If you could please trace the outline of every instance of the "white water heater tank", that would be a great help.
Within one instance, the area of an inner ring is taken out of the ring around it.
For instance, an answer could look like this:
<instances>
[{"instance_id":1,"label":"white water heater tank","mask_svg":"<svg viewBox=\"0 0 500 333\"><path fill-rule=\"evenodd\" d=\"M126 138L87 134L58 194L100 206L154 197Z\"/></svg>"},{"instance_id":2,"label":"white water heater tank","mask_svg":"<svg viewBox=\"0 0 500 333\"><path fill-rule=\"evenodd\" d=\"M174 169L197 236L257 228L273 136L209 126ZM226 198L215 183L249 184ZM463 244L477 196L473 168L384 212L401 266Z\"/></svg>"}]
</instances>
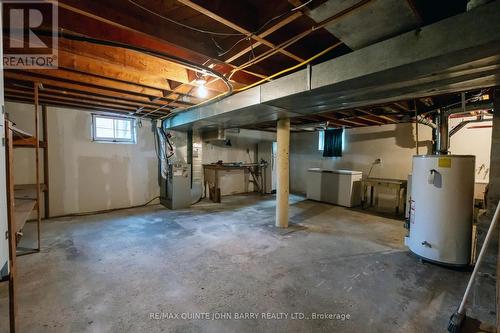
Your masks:
<instances>
[{"instance_id":1,"label":"white water heater tank","mask_svg":"<svg viewBox=\"0 0 500 333\"><path fill-rule=\"evenodd\" d=\"M427 155L423 156L414 156L413 160L410 209L410 230L407 244L412 252L424 259L435 262L450 265L462 266L470 263L472 230L475 168L475 156L457 155Z\"/></svg>"}]
</instances>

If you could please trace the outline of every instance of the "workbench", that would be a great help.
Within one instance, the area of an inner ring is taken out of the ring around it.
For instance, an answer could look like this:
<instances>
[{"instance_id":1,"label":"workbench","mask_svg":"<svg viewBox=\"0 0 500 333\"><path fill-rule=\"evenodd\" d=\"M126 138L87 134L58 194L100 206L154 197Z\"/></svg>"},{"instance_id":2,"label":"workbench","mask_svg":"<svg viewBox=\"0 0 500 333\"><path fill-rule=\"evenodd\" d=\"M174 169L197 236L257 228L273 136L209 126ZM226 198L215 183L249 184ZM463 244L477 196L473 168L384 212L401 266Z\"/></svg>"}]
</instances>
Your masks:
<instances>
[{"instance_id":1,"label":"workbench","mask_svg":"<svg viewBox=\"0 0 500 333\"><path fill-rule=\"evenodd\" d=\"M378 191L373 190L378 187L381 188L386 188L394 190L396 196L395 209L396 214L399 214L400 210L401 203L403 203L403 211L406 204L406 200L407 180L396 179L380 178L369 178L362 180L362 207L367 208L366 206L368 194L368 188L370 188L369 205L368 207L372 207L374 200L374 194L376 193L375 201L378 206Z\"/></svg>"},{"instance_id":2,"label":"workbench","mask_svg":"<svg viewBox=\"0 0 500 333\"><path fill-rule=\"evenodd\" d=\"M254 191L265 195L265 182L266 184L265 173L266 163L250 163L246 164L242 163L215 163L211 164L203 164L204 184L204 195L207 196L207 189L208 187L209 198L214 202L219 203L221 202L220 177L220 172L235 171L242 171L246 174L248 174L253 178L247 182L254 184ZM248 188L248 184L246 184L246 188Z\"/></svg>"}]
</instances>

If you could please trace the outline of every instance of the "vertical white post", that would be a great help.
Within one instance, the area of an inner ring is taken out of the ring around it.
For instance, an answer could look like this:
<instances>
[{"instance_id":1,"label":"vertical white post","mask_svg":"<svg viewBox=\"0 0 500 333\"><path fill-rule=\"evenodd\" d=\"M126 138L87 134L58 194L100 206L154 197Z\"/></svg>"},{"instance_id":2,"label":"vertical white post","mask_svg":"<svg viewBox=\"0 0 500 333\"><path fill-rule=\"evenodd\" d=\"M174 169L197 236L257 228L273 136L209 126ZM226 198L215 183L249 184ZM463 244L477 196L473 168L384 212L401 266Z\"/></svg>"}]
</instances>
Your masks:
<instances>
[{"instance_id":1,"label":"vertical white post","mask_svg":"<svg viewBox=\"0 0 500 333\"><path fill-rule=\"evenodd\" d=\"M277 183L276 206L276 227L284 228L288 227L289 194L289 154L290 132L290 119L280 119L277 123Z\"/></svg>"}]
</instances>

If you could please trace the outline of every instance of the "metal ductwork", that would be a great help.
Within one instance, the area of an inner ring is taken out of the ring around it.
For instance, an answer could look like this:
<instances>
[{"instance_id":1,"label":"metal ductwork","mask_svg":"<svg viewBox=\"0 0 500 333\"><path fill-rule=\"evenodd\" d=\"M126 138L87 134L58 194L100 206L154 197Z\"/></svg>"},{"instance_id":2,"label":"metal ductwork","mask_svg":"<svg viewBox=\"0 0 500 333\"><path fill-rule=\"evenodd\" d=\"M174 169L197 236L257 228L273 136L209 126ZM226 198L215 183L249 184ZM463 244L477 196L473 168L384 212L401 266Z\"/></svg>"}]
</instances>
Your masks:
<instances>
[{"instance_id":1,"label":"metal ductwork","mask_svg":"<svg viewBox=\"0 0 500 333\"><path fill-rule=\"evenodd\" d=\"M435 123L428 119L420 115L418 115L416 119L419 124L421 124L429 126L434 129L437 129L437 125Z\"/></svg>"},{"instance_id":2,"label":"metal ductwork","mask_svg":"<svg viewBox=\"0 0 500 333\"><path fill-rule=\"evenodd\" d=\"M321 63L315 64L296 72L238 93L212 104L208 104L178 113L164 120L164 128L182 130L193 128L199 130L222 128L234 128L275 121L279 119L308 116L330 111L351 109L386 104L391 102L495 86L500 84L500 1L495 1L468 12L457 15L363 48ZM463 31L467 31L467 38L463 38Z\"/></svg>"},{"instance_id":3,"label":"metal ductwork","mask_svg":"<svg viewBox=\"0 0 500 333\"><path fill-rule=\"evenodd\" d=\"M467 4L467 11L470 11L476 8L486 4L493 1L494 0L469 0Z\"/></svg>"},{"instance_id":4,"label":"metal ductwork","mask_svg":"<svg viewBox=\"0 0 500 333\"><path fill-rule=\"evenodd\" d=\"M440 155L447 155L449 151L449 117L448 113L442 110L438 110L438 111L435 117L437 126L436 130L436 137L435 146L436 148L434 153Z\"/></svg>"},{"instance_id":5,"label":"metal ductwork","mask_svg":"<svg viewBox=\"0 0 500 333\"><path fill-rule=\"evenodd\" d=\"M434 116L433 139L434 143L433 148L433 154L446 155L449 153L450 141L450 137L457 132L468 123L475 122L488 121L482 117L476 120L464 121L450 131L449 128L449 119L450 115L455 114L467 113L469 112L493 109L493 103L489 101L485 102L484 101L467 105L466 106L463 98L461 107L446 109L439 109Z\"/></svg>"},{"instance_id":6,"label":"metal ductwork","mask_svg":"<svg viewBox=\"0 0 500 333\"><path fill-rule=\"evenodd\" d=\"M492 121L492 119L486 119L482 114L480 117L479 115L476 119L472 120L467 120L463 121L452 129L450 130L449 135L451 137L467 125L472 123L476 123L483 122Z\"/></svg>"},{"instance_id":7,"label":"metal ductwork","mask_svg":"<svg viewBox=\"0 0 500 333\"><path fill-rule=\"evenodd\" d=\"M240 129L227 129L219 128L217 129L213 129L202 132L201 137L204 142L216 145L223 146L231 146L231 141L229 136L232 134L238 134Z\"/></svg>"}]
</instances>

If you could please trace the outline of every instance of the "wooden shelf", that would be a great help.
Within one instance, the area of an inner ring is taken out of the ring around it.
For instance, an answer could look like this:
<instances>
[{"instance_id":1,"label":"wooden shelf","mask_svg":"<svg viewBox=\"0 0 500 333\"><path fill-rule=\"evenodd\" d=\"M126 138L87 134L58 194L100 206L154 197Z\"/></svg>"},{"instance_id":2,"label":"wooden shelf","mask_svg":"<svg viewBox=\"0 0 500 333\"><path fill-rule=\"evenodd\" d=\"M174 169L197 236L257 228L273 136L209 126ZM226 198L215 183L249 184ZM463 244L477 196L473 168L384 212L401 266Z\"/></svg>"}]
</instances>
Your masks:
<instances>
[{"instance_id":1,"label":"wooden shelf","mask_svg":"<svg viewBox=\"0 0 500 333\"><path fill-rule=\"evenodd\" d=\"M13 134L13 145L14 147L35 148L36 146L36 141L35 137L31 134L18 128L14 126L11 126L11 127ZM45 142L43 141L39 141L39 145L40 149L45 147Z\"/></svg>"},{"instance_id":2,"label":"wooden shelf","mask_svg":"<svg viewBox=\"0 0 500 333\"><path fill-rule=\"evenodd\" d=\"M22 139L15 139L13 142L14 149L15 148L35 148L36 146L36 140L33 138L24 138ZM39 148L45 148L45 142L41 141L39 141Z\"/></svg>"},{"instance_id":3,"label":"wooden shelf","mask_svg":"<svg viewBox=\"0 0 500 333\"><path fill-rule=\"evenodd\" d=\"M36 199L15 199L14 206L14 220L16 228L16 233L21 231L27 221L31 215L36 205Z\"/></svg>"},{"instance_id":4,"label":"wooden shelf","mask_svg":"<svg viewBox=\"0 0 500 333\"><path fill-rule=\"evenodd\" d=\"M42 120L43 136L44 140L40 141L39 130L40 126L39 117L39 109L38 90L40 85L37 81L34 85L34 127L35 131L34 135L24 131L14 126L12 122L7 119L4 120L5 128L6 164L8 211L7 210L8 222L9 252L9 309L10 331L14 332L18 331L16 284L16 256L21 255L40 252L41 248L41 231L40 192L44 191L44 198L46 213L48 212L49 194L48 187L40 182L48 183L48 161L47 118L47 111L45 106L42 107ZM15 171L14 160L14 148L38 148L44 148L44 177L42 182L40 175L40 149L34 149L35 154L35 162L33 166L35 171L36 184L30 184L14 185L14 175ZM27 221L36 212L36 223L37 245L32 251L27 252L23 249L22 253L18 251L17 247L22 236L22 231Z\"/></svg>"},{"instance_id":5,"label":"wooden shelf","mask_svg":"<svg viewBox=\"0 0 500 333\"><path fill-rule=\"evenodd\" d=\"M14 195L16 199L36 199L36 184L23 184L19 185L14 185ZM40 191L43 192L47 191L47 186L44 184L40 184Z\"/></svg>"}]
</instances>

